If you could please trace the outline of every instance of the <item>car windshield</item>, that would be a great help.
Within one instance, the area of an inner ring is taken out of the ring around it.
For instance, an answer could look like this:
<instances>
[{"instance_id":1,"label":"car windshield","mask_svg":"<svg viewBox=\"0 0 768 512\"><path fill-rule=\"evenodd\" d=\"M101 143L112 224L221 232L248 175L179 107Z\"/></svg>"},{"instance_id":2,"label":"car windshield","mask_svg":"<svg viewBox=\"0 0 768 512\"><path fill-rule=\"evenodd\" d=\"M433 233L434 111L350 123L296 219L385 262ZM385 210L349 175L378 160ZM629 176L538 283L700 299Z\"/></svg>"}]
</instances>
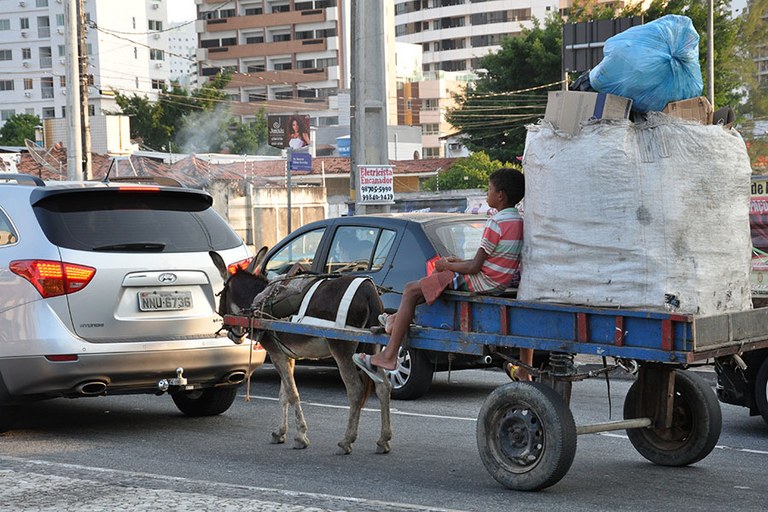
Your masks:
<instances>
[{"instance_id":1,"label":"car windshield","mask_svg":"<svg viewBox=\"0 0 768 512\"><path fill-rule=\"evenodd\" d=\"M58 194L46 198L36 203L34 209L47 238L58 246L77 250L123 252L192 252L229 249L242 244L240 239L217 213L208 205L203 196L194 194L148 193L104 190Z\"/></svg>"},{"instance_id":2,"label":"car windshield","mask_svg":"<svg viewBox=\"0 0 768 512\"><path fill-rule=\"evenodd\" d=\"M442 255L454 255L462 259L472 259L475 255L479 247L486 221L484 217L478 217L477 220L464 220L447 224L440 224L434 230L434 234L447 253Z\"/></svg>"}]
</instances>

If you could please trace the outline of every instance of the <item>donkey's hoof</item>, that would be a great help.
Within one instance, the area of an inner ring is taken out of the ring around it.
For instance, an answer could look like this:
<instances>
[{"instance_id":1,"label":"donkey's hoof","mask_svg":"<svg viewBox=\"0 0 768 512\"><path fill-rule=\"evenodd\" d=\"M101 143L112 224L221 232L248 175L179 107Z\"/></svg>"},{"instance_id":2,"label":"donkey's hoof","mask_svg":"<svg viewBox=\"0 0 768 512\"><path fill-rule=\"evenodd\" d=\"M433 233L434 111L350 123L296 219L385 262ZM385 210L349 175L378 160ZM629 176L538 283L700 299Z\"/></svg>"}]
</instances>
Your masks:
<instances>
[{"instance_id":1,"label":"donkey's hoof","mask_svg":"<svg viewBox=\"0 0 768 512\"><path fill-rule=\"evenodd\" d=\"M285 443L285 434L281 434L274 432L271 435L271 444L281 444Z\"/></svg>"},{"instance_id":2,"label":"donkey's hoof","mask_svg":"<svg viewBox=\"0 0 768 512\"><path fill-rule=\"evenodd\" d=\"M378 441L377 444L376 453L379 454L386 454L390 452L391 450L391 442L389 441Z\"/></svg>"},{"instance_id":3,"label":"donkey's hoof","mask_svg":"<svg viewBox=\"0 0 768 512\"><path fill-rule=\"evenodd\" d=\"M340 455L349 455L352 451L352 447L351 443L346 443L342 441L338 443L338 445L339 449L337 453Z\"/></svg>"},{"instance_id":4,"label":"donkey's hoof","mask_svg":"<svg viewBox=\"0 0 768 512\"><path fill-rule=\"evenodd\" d=\"M307 448L310 444L309 438L305 437L296 437L294 440L294 449L303 449Z\"/></svg>"}]
</instances>

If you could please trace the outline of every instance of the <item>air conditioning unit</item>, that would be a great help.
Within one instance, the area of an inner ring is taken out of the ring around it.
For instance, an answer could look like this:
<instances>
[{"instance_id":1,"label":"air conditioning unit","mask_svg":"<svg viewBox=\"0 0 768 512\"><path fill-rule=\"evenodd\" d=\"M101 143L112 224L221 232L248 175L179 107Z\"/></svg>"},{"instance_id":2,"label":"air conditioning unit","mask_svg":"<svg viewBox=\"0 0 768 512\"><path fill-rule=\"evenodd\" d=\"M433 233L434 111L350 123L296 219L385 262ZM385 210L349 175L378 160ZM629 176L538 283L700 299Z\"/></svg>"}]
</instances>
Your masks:
<instances>
[{"instance_id":1,"label":"air conditioning unit","mask_svg":"<svg viewBox=\"0 0 768 512\"><path fill-rule=\"evenodd\" d=\"M22 66L26 68L30 67L30 65L31 65L29 61L24 61L22 64Z\"/></svg>"},{"instance_id":2,"label":"air conditioning unit","mask_svg":"<svg viewBox=\"0 0 768 512\"><path fill-rule=\"evenodd\" d=\"M154 39L159 39L161 38L161 34L159 33L155 33L154 35Z\"/></svg>"},{"instance_id":3,"label":"air conditioning unit","mask_svg":"<svg viewBox=\"0 0 768 512\"><path fill-rule=\"evenodd\" d=\"M67 89L65 88L61 88L60 91L62 95L66 95L67 93Z\"/></svg>"},{"instance_id":4,"label":"air conditioning unit","mask_svg":"<svg viewBox=\"0 0 768 512\"><path fill-rule=\"evenodd\" d=\"M62 27L58 27L57 29L57 33L60 34L64 34L64 28Z\"/></svg>"},{"instance_id":5,"label":"air conditioning unit","mask_svg":"<svg viewBox=\"0 0 768 512\"><path fill-rule=\"evenodd\" d=\"M28 37L28 31L24 30L21 31L21 36L25 38Z\"/></svg>"},{"instance_id":6,"label":"air conditioning unit","mask_svg":"<svg viewBox=\"0 0 768 512\"><path fill-rule=\"evenodd\" d=\"M32 96L32 93L30 92L26 92L24 93L25 97L29 97L28 98Z\"/></svg>"},{"instance_id":7,"label":"air conditioning unit","mask_svg":"<svg viewBox=\"0 0 768 512\"><path fill-rule=\"evenodd\" d=\"M155 63L155 67L158 68L162 68L163 66L164 65L160 62L156 62L158 63Z\"/></svg>"},{"instance_id":8,"label":"air conditioning unit","mask_svg":"<svg viewBox=\"0 0 768 512\"><path fill-rule=\"evenodd\" d=\"M59 60L59 61L61 64L65 64L66 62L66 58L62 57Z\"/></svg>"},{"instance_id":9,"label":"air conditioning unit","mask_svg":"<svg viewBox=\"0 0 768 512\"><path fill-rule=\"evenodd\" d=\"M24 7L26 6L26 2L22 0L23 1L19 1L18 4L20 7Z\"/></svg>"},{"instance_id":10,"label":"air conditioning unit","mask_svg":"<svg viewBox=\"0 0 768 512\"><path fill-rule=\"evenodd\" d=\"M158 4L152 4L152 8L155 9L159 9L160 5Z\"/></svg>"}]
</instances>

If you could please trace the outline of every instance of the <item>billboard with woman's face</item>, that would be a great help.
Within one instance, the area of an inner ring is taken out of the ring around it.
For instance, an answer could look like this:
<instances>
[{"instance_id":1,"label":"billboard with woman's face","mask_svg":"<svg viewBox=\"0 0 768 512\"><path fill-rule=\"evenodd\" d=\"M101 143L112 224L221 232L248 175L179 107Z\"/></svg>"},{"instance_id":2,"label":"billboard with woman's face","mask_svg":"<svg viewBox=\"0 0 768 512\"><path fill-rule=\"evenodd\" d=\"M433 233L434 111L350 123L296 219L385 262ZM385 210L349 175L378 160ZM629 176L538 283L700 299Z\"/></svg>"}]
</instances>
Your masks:
<instances>
[{"instance_id":1,"label":"billboard with woman's face","mask_svg":"<svg viewBox=\"0 0 768 512\"><path fill-rule=\"evenodd\" d=\"M308 151L310 144L310 119L308 115L287 115L285 116L268 116L268 135L269 145L281 149L289 148L296 151Z\"/></svg>"}]
</instances>

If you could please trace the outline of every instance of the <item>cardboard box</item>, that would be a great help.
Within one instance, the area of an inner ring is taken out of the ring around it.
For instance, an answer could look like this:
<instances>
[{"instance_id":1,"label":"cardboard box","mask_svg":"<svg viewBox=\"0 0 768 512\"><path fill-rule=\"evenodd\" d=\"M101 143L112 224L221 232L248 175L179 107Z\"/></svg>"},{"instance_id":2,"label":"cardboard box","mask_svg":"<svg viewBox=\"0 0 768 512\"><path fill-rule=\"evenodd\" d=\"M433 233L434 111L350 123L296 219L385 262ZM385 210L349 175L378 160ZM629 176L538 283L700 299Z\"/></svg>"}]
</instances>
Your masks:
<instances>
[{"instance_id":1,"label":"cardboard box","mask_svg":"<svg viewBox=\"0 0 768 512\"><path fill-rule=\"evenodd\" d=\"M713 107L705 96L701 96L694 98L668 103L662 112L671 116L687 120L698 121L703 124L712 124L713 118Z\"/></svg>"},{"instance_id":2,"label":"cardboard box","mask_svg":"<svg viewBox=\"0 0 768 512\"><path fill-rule=\"evenodd\" d=\"M558 129L576 135L580 132L581 122L593 119L628 119L632 104L632 99L604 93L572 91L549 91L548 100L544 118L551 123Z\"/></svg>"}]
</instances>

